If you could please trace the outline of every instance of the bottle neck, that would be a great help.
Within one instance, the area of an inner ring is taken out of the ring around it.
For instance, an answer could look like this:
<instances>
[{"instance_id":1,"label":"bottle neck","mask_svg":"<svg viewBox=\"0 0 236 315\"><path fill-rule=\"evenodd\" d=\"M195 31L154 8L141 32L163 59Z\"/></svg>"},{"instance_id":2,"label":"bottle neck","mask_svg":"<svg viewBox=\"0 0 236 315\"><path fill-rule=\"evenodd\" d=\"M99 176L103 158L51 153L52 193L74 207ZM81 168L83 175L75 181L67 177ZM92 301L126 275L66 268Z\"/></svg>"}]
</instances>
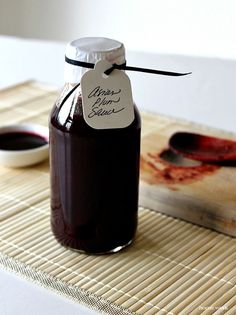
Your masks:
<instances>
[{"instance_id":1,"label":"bottle neck","mask_svg":"<svg viewBox=\"0 0 236 315\"><path fill-rule=\"evenodd\" d=\"M64 69L64 82L69 83L73 85L74 85L80 82L82 77L84 73L91 69L86 68L69 64L70 63L65 62Z\"/></svg>"},{"instance_id":2,"label":"bottle neck","mask_svg":"<svg viewBox=\"0 0 236 315\"><path fill-rule=\"evenodd\" d=\"M85 61L80 62L85 64L85 68L84 65L81 66L77 64L73 64L71 63L65 62L64 69L64 80L65 82L69 82L73 84L76 84L80 82L82 77L84 74L86 72L90 70L91 70L91 65L90 68L86 68L87 65ZM110 64L112 64L114 63L118 65L126 64L125 57L124 55L122 58L118 58L113 60L109 60ZM93 65L99 60L108 60L105 58L100 58L94 60L92 63L89 59L89 63Z\"/></svg>"}]
</instances>

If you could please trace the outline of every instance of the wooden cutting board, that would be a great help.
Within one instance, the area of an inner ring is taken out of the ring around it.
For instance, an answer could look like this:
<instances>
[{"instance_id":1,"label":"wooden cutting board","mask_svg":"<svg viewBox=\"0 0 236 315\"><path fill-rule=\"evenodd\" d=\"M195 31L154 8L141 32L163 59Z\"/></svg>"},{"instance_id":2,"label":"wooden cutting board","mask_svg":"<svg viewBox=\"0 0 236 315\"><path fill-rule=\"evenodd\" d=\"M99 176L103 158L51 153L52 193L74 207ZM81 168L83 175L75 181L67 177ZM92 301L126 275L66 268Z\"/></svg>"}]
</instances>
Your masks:
<instances>
[{"instance_id":1,"label":"wooden cutting board","mask_svg":"<svg viewBox=\"0 0 236 315\"><path fill-rule=\"evenodd\" d=\"M216 130L211 129L181 121L177 121L167 117L143 113L143 124L141 166L140 205L144 206L169 215L206 227L219 231L232 236L236 236L236 167L222 167L204 164L199 164L191 166L181 166L175 165L168 159L163 159L163 156L169 156L167 149L170 136L177 131L189 130L195 132L236 140L236 135Z\"/></svg>"}]
</instances>

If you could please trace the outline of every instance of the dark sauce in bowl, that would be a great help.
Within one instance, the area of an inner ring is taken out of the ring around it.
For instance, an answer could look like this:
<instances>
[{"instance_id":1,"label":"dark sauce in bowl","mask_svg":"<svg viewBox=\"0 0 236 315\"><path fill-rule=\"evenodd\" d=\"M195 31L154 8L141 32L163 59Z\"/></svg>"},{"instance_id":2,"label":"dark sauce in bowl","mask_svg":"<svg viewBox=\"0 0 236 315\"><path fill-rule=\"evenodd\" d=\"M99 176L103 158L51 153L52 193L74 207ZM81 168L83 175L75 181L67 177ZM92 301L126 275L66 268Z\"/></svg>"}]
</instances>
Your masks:
<instances>
[{"instance_id":1,"label":"dark sauce in bowl","mask_svg":"<svg viewBox=\"0 0 236 315\"><path fill-rule=\"evenodd\" d=\"M12 151L27 150L38 148L47 144L48 144L48 140L42 136L36 133L25 131L10 131L0 134L0 150Z\"/></svg>"}]
</instances>

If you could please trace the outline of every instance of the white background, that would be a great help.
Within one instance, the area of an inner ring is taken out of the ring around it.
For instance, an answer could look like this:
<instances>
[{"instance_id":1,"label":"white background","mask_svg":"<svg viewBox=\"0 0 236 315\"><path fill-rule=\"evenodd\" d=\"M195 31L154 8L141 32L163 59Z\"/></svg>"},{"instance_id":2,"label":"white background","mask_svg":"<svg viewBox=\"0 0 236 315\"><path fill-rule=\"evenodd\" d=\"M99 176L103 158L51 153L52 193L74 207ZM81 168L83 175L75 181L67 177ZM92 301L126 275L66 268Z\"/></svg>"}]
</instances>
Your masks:
<instances>
[{"instance_id":1,"label":"white background","mask_svg":"<svg viewBox=\"0 0 236 315\"><path fill-rule=\"evenodd\" d=\"M134 99L140 108L186 119L230 131L236 132L236 125L234 111L236 99L235 83L236 79L235 69L236 55L236 20L235 16L236 8L236 0L98 0L0 0L0 34L28 38L52 41L61 49L49 51L44 49L44 44L31 45L28 51L24 52L29 45L24 43L10 47L1 47L0 55L10 55L14 62L6 64L6 60L2 59L3 66L0 70L0 88L13 83L28 76L44 82L58 86L63 85L63 57L65 44L73 39L86 36L103 36L123 41L127 50L127 61L128 65L147 67L180 72L193 71L192 77L182 78L170 78L151 75L142 75L135 73L129 73L132 83ZM25 70L25 58L29 60ZM36 57L42 59L36 61Z\"/></svg>"},{"instance_id":2,"label":"white background","mask_svg":"<svg viewBox=\"0 0 236 315\"><path fill-rule=\"evenodd\" d=\"M236 17L236 0L106 0L0 0L0 34L64 41L67 42L79 37L88 36L105 36L117 39L125 43L126 49L159 53L181 54L229 58L236 58Z\"/></svg>"},{"instance_id":3,"label":"white background","mask_svg":"<svg viewBox=\"0 0 236 315\"><path fill-rule=\"evenodd\" d=\"M236 132L236 125L234 111L236 99L236 91L235 87L236 77L236 16L236 0L84 0L0 0L0 34L28 38L52 41L57 49L48 48L44 42L35 44L22 42L6 45L1 45L0 72L0 88L29 77L60 87L63 83L63 61L64 49L66 42L85 36L103 36L123 41L127 50L127 63L134 66L147 67L180 72L193 71L193 75L183 78L171 78L133 73L129 73L132 83L134 100L140 108L201 123L214 127ZM5 61L4 55L9 56Z\"/></svg>"}]
</instances>

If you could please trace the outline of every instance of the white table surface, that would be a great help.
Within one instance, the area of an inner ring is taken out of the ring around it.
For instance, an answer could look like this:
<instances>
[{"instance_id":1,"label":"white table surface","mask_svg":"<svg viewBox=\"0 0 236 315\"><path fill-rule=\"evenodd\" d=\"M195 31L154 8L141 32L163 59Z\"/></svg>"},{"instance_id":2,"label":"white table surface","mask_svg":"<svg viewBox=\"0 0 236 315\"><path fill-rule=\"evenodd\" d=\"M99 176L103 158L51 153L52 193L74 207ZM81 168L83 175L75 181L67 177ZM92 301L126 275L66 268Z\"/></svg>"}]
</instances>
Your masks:
<instances>
[{"instance_id":1,"label":"white table surface","mask_svg":"<svg viewBox=\"0 0 236 315\"><path fill-rule=\"evenodd\" d=\"M40 286L35 284L2 269L0 269L0 314L3 315L89 315L100 314L80 304L74 302Z\"/></svg>"},{"instance_id":2,"label":"white table surface","mask_svg":"<svg viewBox=\"0 0 236 315\"><path fill-rule=\"evenodd\" d=\"M142 53L128 52L127 56L128 64L143 67L151 67L159 69L182 72L189 71L194 72L191 76L178 78L157 76L148 74L130 73L134 99L140 108L190 120L225 130L236 132L236 91L235 87L236 77L236 61L186 56L163 55ZM33 79L58 87L63 85L64 58L65 44L42 41L26 40L15 38L0 36L0 89L26 80ZM43 314L58 315L65 315L82 314L89 315L97 313L57 294L43 288L18 277L13 274L0 269L0 315L39 315Z\"/></svg>"}]
</instances>

